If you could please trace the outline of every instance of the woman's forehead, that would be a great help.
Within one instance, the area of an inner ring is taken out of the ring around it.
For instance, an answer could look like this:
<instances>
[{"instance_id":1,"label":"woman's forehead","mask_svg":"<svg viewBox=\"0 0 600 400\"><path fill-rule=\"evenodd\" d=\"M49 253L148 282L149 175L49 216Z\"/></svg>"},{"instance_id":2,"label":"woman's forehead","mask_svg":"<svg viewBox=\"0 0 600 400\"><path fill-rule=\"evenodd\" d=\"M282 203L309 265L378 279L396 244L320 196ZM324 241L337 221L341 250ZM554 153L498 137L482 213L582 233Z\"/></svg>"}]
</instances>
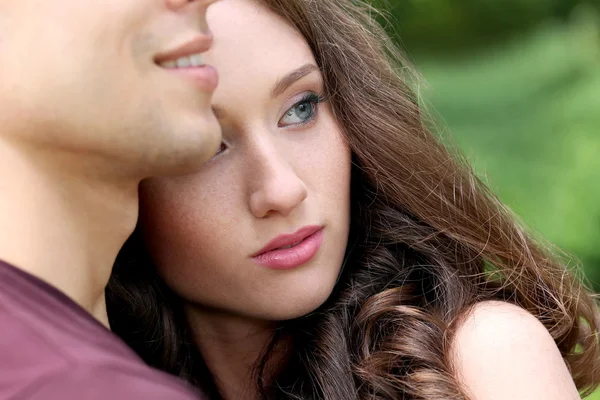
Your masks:
<instances>
[{"instance_id":1,"label":"woman's forehead","mask_svg":"<svg viewBox=\"0 0 600 400\"><path fill-rule=\"evenodd\" d=\"M213 26L214 46L206 55L205 61L219 70L220 81L212 102L219 111L235 107L238 99L246 108L250 99L263 99L266 103L282 92L276 88L282 88L290 76L296 74L308 75L318 68L311 50L301 34L279 16L257 2L246 0L226 0L215 4L208 15L209 23Z\"/></svg>"},{"instance_id":2,"label":"woman's forehead","mask_svg":"<svg viewBox=\"0 0 600 400\"><path fill-rule=\"evenodd\" d=\"M280 76L313 60L313 55L303 36L292 26L279 16L259 3L251 0L226 0L217 3L209 10L208 17L214 36L214 46L206 55L207 61L226 73L237 71L243 72L254 69L269 69Z\"/></svg>"}]
</instances>

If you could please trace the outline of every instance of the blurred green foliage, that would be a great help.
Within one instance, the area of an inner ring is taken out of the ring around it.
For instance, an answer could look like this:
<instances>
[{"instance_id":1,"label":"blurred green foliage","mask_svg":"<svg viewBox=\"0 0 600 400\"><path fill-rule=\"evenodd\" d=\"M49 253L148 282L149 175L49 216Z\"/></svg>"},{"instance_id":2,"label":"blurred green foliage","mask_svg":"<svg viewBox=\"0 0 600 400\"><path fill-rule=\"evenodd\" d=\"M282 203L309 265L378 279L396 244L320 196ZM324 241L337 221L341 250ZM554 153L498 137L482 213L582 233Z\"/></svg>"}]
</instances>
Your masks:
<instances>
[{"instance_id":1,"label":"blurred green foliage","mask_svg":"<svg viewBox=\"0 0 600 400\"><path fill-rule=\"evenodd\" d=\"M546 238L581 261L588 279L600 291L600 0L372 0L375 7L386 10L384 24L414 61L424 80L418 91L424 104L428 105L443 135L448 134L467 155L478 173L533 232ZM600 400L600 390L587 399Z\"/></svg>"},{"instance_id":2,"label":"blurred green foliage","mask_svg":"<svg viewBox=\"0 0 600 400\"><path fill-rule=\"evenodd\" d=\"M596 0L372 0L371 3L377 8L387 12L390 31L393 35L408 48L421 51L426 50L442 53L470 50L474 47L485 46L505 40L517 34L535 29L537 25L551 19L566 20L576 8L583 6L600 8L600 2Z\"/></svg>"},{"instance_id":3,"label":"blurred green foliage","mask_svg":"<svg viewBox=\"0 0 600 400\"><path fill-rule=\"evenodd\" d=\"M579 257L586 269L587 276L599 289L600 279L600 36L593 20L574 19L570 24L543 24L535 31L494 48L452 59L424 55L417 63L427 82L421 93L443 125L448 127L453 138L467 154L477 170L499 195L524 221L528 226L565 250Z\"/></svg>"},{"instance_id":4,"label":"blurred green foliage","mask_svg":"<svg viewBox=\"0 0 600 400\"><path fill-rule=\"evenodd\" d=\"M588 278L600 290L600 9L597 2L554 0L460 0L405 0L386 3L387 27L392 34L400 34L402 43L425 79L419 89L423 102L429 105L442 130L449 130L452 137L467 155L481 176L532 230L581 260ZM439 43L452 43L451 37L479 36L467 44L463 42L453 50L439 47ZM375 0L375 6L382 6L382 1Z\"/></svg>"}]
</instances>

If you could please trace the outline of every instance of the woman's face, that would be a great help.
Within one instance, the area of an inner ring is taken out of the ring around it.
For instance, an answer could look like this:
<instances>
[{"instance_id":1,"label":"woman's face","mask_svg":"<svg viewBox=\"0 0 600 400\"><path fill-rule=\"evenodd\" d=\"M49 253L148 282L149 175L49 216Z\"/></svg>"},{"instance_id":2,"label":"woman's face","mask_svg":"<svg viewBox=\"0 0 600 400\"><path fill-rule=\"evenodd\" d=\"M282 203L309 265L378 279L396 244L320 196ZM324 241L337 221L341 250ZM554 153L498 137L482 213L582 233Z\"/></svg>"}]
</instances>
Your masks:
<instances>
[{"instance_id":1,"label":"woman's face","mask_svg":"<svg viewBox=\"0 0 600 400\"><path fill-rule=\"evenodd\" d=\"M223 130L223 144L218 154L196 174L182 177L153 179L142 184L142 224L151 254L161 276L174 291L188 302L211 312L263 320L283 320L305 315L320 306L330 295L340 271L348 239L350 202L350 151L329 105L324 99L323 80L310 49L302 36L276 15L252 0L225 0L215 4L208 12L208 21L214 33L214 47L206 56L206 61L220 71L220 83L213 100L214 109Z\"/></svg>"}]
</instances>

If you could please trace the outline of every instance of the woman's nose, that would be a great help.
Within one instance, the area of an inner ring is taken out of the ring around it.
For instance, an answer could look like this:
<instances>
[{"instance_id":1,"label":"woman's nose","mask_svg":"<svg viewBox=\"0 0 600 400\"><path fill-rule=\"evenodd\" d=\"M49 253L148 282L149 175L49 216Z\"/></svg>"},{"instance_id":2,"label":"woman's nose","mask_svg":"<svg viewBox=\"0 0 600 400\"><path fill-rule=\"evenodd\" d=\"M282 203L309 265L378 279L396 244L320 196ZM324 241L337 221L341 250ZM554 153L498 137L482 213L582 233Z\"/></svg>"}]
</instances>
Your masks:
<instances>
[{"instance_id":1,"label":"woman's nose","mask_svg":"<svg viewBox=\"0 0 600 400\"><path fill-rule=\"evenodd\" d=\"M250 207L252 214L258 218L263 218L273 214L280 214L286 217L303 202L307 196L307 188L304 182L296 173L290 165L277 154L264 155L264 157L258 170L259 175L256 179L256 183L250 196Z\"/></svg>"}]
</instances>

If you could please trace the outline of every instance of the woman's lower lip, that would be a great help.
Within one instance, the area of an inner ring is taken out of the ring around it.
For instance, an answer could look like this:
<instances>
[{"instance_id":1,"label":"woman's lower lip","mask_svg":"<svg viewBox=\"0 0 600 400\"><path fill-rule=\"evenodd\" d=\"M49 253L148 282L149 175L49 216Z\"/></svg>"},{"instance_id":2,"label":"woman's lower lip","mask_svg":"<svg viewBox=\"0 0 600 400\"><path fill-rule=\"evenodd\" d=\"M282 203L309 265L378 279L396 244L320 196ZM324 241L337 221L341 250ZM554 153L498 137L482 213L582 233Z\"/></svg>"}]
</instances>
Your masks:
<instances>
[{"instance_id":1,"label":"woman's lower lip","mask_svg":"<svg viewBox=\"0 0 600 400\"><path fill-rule=\"evenodd\" d=\"M301 243L293 247L285 249L278 249L267 252L254 257L253 258L256 263L269 268L282 270L296 268L310 261L317 253L321 246L323 239L323 229L321 229L304 239Z\"/></svg>"},{"instance_id":2,"label":"woman's lower lip","mask_svg":"<svg viewBox=\"0 0 600 400\"><path fill-rule=\"evenodd\" d=\"M199 67L171 68L166 70L170 72L181 76L188 79L199 88L205 91L214 92L218 85L218 74L215 68L209 65L205 65Z\"/></svg>"}]
</instances>

